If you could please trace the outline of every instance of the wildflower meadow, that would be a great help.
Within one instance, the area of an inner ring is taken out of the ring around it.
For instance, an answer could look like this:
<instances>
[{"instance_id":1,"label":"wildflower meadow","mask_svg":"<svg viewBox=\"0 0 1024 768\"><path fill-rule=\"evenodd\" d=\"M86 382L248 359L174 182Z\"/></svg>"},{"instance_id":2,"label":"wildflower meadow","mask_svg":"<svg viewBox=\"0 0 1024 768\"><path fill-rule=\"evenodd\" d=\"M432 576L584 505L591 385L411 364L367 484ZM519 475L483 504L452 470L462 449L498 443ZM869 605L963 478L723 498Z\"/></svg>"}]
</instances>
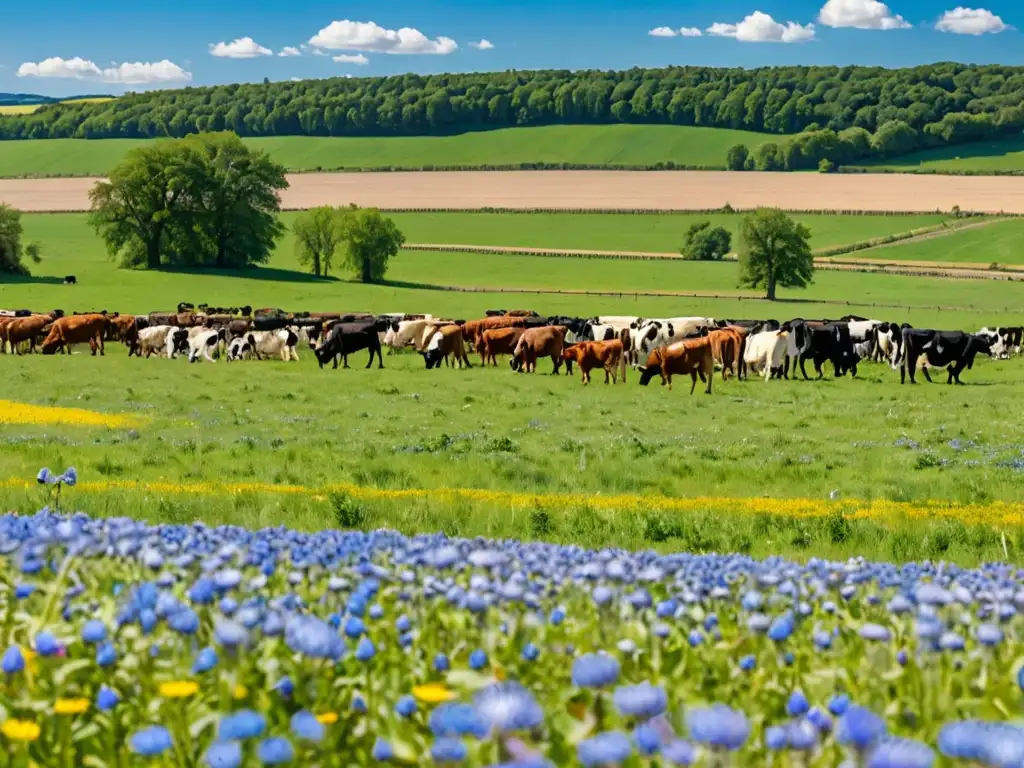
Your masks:
<instances>
[{"instance_id":1,"label":"wildflower meadow","mask_svg":"<svg viewBox=\"0 0 1024 768\"><path fill-rule=\"evenodd\" d=\"M1011 724L1024 702L1019 642L1024 630L1024 571L1005 564L966 569L946 564L767 559L733 555L661 554L514 541L402 535L390 530L300 532L284 527L261 529L161 524L60 513L60 489L79 483L72 468L58 474L44 468L36 479L52 505L32 514L0 517L0 549L6 562L0 592L0 735L4 742L2 766L81 766L432 765L735 766L766 765L925 768L934 765L1024 766L1024 730Z\"/></svg>"}]
</instances>

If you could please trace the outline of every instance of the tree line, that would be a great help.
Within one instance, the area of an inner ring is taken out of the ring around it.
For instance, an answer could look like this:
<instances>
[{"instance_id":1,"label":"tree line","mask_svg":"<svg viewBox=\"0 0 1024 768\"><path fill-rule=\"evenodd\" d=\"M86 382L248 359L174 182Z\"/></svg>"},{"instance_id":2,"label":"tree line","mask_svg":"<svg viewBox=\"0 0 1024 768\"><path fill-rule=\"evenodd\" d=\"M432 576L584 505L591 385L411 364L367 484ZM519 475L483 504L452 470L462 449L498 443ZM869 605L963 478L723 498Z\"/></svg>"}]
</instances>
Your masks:
<instances>
[{"instance_id":1,"label":"tree line","mask_svg":"<svg viewBox=\"0 0 1024 768\"><path fill-rule=\"evenodd\" d=\"M888 152L971 141L1024 130L1024 67L945 63L896 70L877 67L778 67L751 69L672 67L621 71L523 71L330 79L297 82L239 84L137 93L104 103L51 104L29 115L0 116L0 139L183 137L193 133L232 131L241 136L391 136L445 134L524 125L646 123L720 127L776 134L862 129L874 143L885 143ZM878 132L889 126L882 138L875 142Z\"/></svg>"}]
</instances>

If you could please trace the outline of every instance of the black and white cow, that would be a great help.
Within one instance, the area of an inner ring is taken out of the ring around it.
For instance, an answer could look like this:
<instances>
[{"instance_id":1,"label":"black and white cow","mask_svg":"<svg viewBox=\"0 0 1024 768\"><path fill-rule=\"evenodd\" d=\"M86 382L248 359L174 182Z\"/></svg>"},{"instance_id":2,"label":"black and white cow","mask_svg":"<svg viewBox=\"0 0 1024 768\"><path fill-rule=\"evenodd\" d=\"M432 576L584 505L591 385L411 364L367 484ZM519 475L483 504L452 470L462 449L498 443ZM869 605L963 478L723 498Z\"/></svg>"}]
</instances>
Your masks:
<instances>
[{"instance_id":1,"label":"black and white cow","mask_svg":"<svg viewBox=\"0 0 1024 768\"><path fill-rule=\"evenodd\" d=\"M188 358L190 363L195 362L201 357L210 362L216 361L211 353L219 354L221 343L226 341L226 329L220 329L200 329L199 333L189 333L188 344Z\"/></svg>"},{"instance_id":2,"label":"black and white cow","mask_svg":"<svg viewBox=\"0 0 1024 768\"><path fill-rule=\"evenodd\" d=\"M347 355L362 349L368 349L370 354L366 367L370 369L375 355L378 360L378 368L383 368L381 343L378 322L369 323L342 323L334 325L325 341L314 350L321 370L327 362L334 360L332 368L337 369L339 356L343 359L344 368L348 368Z\"/></svg>"},{"instance_id":3,"label":"black and white cow","mask_svg":"<svg viewBox=\"0 0 1024 768\"><path fill-rule=\"evenodd\" d=\"M787 377L791 358L795 377L797 360L804 379L809 379L805 367L807 359L812 360L818 379L823 377L822 364L827 361L832 363L835 377L840 377L849 372L856 377L858 359L855 353L848 322L832 322L820 325L809 325L806 321L796 320L783 326L789 331L789 339L796 337L796 342L788 345L785 373Z\"/></svg>"},{"instance_id":4,"label":"black and white cow","mask_svg":"<svg viewBox=\"0 0 1024 768\"><path fill-rule=\"evenodd\" d=\"M948 375L947 383L962 384L960 374L964 368L972 369L976 354L991 354L991 337L972 334L959 331L940 331L925 329L905 328L902 333L902 342L903 350L900 364L901 384L905 382L908 370L911 383L916 383L915 373L920 363L924 362L923 372L928 382L932 381L927 367L947 367Z\"/></svg>"},{"instance_id":5,"label":"black and white cow","mask_svg":"<svg viewBox=\"0 0 1024 768\"><path fill-rule=\"evenodd\" d=\"M1019 354L1021 346L1021 337L1024 333L1024 329L1017 327L999 327L992 329L985 327L976 333L980 336L994 336L998 340L993 343L991 355L1001 359L1008 359L1013 355Z\"/></svg>"}]
</instances>

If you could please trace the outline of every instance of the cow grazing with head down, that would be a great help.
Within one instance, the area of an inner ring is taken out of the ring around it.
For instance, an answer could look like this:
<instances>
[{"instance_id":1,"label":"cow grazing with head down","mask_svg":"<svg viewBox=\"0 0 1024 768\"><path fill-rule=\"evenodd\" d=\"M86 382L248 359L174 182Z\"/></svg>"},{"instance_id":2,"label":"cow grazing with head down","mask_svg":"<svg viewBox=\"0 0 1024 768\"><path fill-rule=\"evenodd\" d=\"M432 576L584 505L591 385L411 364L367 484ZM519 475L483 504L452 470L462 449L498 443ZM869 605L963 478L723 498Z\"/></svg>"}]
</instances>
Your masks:
<instances>
[{"instance_id":1,"label":"cow grazing with head down","mask_svg":"<svg viewBox=\"0 0 1024 768\"><path fill-rule=\"evenodd\" d=\"M928 382L932 381L927 366L936 367L947 367L948 376L947 383L962 384L960 374L964 368L971 369L977 354L990 354L991 346L989 338L958 331L941 331L907 328L902 331L903 353L900 364L901 384L905 382L908 369L912 385L916 383L915 372L921 362L928 363L922 370Z\"/></svg>"},{"instance_id":2,"label":"cow grazing with head down","mask_svg":"<svg viewBox=\"0 0 1024 768\"><path fill-rule=\"evenodd\" d=\"M626 383L626 367L624 357L625 349L621 338L607 341L578 342L563 348L561 355L562 359L569 365L574 361L580 369L582 382L585 386L591 382L590 370L601 368L605 373L605 383L609 384L609 375L613 383L618 383L618 374L621 368L622 382Z\"/></svg>"},{"instance_id":3,"label":"cow grazing with head down","mask_svg":"<svg viewBox=\"0 0 1024 768\"><path fill-rule=\"evenodd\" d=\"M748 337L745 344L744 361L745 367L764 377L765 383L773 376L780 379L783 375L786 358L788 339L788 331L760 331Z\"/></svg>"},{"instance_id":4,"label":"cow grazing with head down","mask_svg":"<svg viewBox=\"0 0 1024 768\"><path fill-rule=\"evenodd\" d=\"M110 319L104 314L89 314L61 318L53 323L49 333L42 345L43 354L52 355L59 349L64 353L66 347L78 343L88 343L94 357L99 350L100 356L104 355L104 345L103 341Z\"/></svg>"},{"instance_id":5,"label":"cow grazing with head down","mask_svg":"<svg viewBox=\"0 0 1024 768\"><path fill-rule=\"evenodd\" d=\"M1020 334L1023 330L1018 327L1003 327L991 328L985 327L978 331L976 335L989 338L992 343L991 356L1000 359L1009 359L1012 355L1019 354L1021 342Z\"/></svg>"},{"instance_id":6,"label":"cow grazing with head down","mask_svg":"<svg viewBox=\"0 0 1024 768\"><path fill-rule=\"evenodd\" d=\"M21 354L20 346L24 342L28 342L30 352L35 352L36 343L38 338L48 331L51 323L56 322L48 315L32 315L25 317L9 318L0 328L0 347L9 342L12 354Z\"/></svg>"},{"instance_id":7,"label":"cow grazing with head down","mask_svg":"<svg viewBox=\"0 0 1024 768\"><path fill-rule=\"evenodd\" d=\"M377 323L341 323L334 326L327 337L314 351L321 369L328 362L333 360L333 368L338 369L338 359L342 357L345 369L349 368L347 358L349 354L364 349L369 349L369 359L365 368L370 368L376 355L378 362L378 368L383 368L381 344Z\"/></svg>"},{"instance_id":8,"label":"cow grazing with head down","mask_svg":"<svg viewBox=\"0 0 1024 768\"><path fill-rule=\"evenodd\" d=\"M711 339L704 337L679 342L653 350L648 356L646 364L642 369L640 384L646 386L655 375L660 376L663 385L667 385L670 392L672 387L672 376L689 374L692 380L691 396L695 390L698 376L705 382L705 394L711 394L714 369L714 359Z\"/></svg>"},{"instance_id":9,"label":"cow grazing with head down","mask_svg":"<svg viewBox=\"0 0 1024 768\"><path fill-rule=\"evenodd\" d=\"M550 357L553 364L552 374L558 374L562 361L562 353L565 342L566 327L562 326L544 326L525 330L517 342L510 365L514 371L530 373L535 372L537 360L543 357Z\"/></svg>"},{"instance_id":10,"label":"cow grazing with head down","mask_svg":"<svg viewBox=\"0 0 1024 768\"><path fill-rule=\"evenodd\" d=\"M472 367L466 353L463 335L463 328L459 325L447 325L438 329L431 338L423 355L427 369L440 368L442 360L452 360L451 366L471 368Z\"/></svg>"}]
</instances>

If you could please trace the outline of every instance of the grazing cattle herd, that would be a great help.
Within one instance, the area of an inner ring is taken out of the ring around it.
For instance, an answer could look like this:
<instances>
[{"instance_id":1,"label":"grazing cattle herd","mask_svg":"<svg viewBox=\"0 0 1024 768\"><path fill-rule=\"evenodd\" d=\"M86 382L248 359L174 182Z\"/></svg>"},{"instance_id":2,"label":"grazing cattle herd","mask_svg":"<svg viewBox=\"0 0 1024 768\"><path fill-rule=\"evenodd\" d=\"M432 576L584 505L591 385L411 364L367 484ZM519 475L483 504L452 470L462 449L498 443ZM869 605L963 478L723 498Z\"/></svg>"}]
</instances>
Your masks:
<instances>
[{"instance_id":1,"label":"grazing cattle herd","mask_svg":"<svg viewBox=\"0 0 1024 768\"><path fill-rule=\"evenodd\" d=\"M103 354L108 341L126 345L129 356L173 358L184 356L191 362L262 360L299 361L299 348L311 347L320 367L348 368L348 355L364 350L370 355L366 367L384 368L383 347L391 352L410 347L423 356L426 368L472 367L468 353L479 353L481 366L497 366L497 358L508 355L512 371L531 374L543 358L551 359L553 375L578 366L583 384L589 384L591 370L603 369L606 383L625 382L629 366L640 371L640 385L646 385L656 376L671 389L673 375L690 375L694 392L699 377L711 395L714 370L743 379L751 372L765 379L809 377L805 365L810 361L819 380L828 364L834 376L856 375L861 361L885 362L914 384L919 369L930 383L929 368L946 368L949 383L961 384L960 374L981 354L1002 360L1021 354L1024 327L983 328L976 333L925 329L849 315L837 320L729 320L706 317L641 318L631 316L545 317L531 311L489 311L484 319L439 319L429 315L303 312L292 313L277 309L217 308L181 303L175 312L128 315L104 311L66 315L61 309L39 314L26 310L0 310L0 351L7 354L71 352L74 345L88 344L92 355Z\"/></svg>"}]
</instances>

